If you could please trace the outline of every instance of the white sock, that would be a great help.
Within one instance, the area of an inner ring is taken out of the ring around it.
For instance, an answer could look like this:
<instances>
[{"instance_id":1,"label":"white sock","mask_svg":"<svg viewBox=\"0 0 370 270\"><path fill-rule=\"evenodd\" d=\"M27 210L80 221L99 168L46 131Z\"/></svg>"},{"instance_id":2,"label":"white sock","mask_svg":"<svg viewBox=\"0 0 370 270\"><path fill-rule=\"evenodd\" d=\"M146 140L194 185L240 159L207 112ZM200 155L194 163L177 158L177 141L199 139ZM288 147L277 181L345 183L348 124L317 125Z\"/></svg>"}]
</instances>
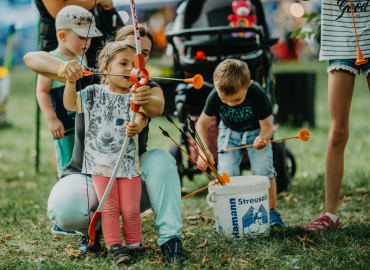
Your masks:
<instances>
[{"instance_id":1,"label":"white sock","mask_svg":"<svg viewBox=\"0 0 370 270\"><path fill-rule=\"evenodd\" d=\"M338 217L339 216L326 212L325 211L325 215L329 216L334 223L337 221Z\"/></svg>"},{"instance_id":2,"label":"white sock","mask_svg":"<svg viewBox=\"0 0 370 270\"><path fill-rule=\"evenodd\" d=\"M139 243L129 244L127 247L135 249L136 248L138 248L141 243L142 242L137 242Z\"/></svg>"}]
</instances>

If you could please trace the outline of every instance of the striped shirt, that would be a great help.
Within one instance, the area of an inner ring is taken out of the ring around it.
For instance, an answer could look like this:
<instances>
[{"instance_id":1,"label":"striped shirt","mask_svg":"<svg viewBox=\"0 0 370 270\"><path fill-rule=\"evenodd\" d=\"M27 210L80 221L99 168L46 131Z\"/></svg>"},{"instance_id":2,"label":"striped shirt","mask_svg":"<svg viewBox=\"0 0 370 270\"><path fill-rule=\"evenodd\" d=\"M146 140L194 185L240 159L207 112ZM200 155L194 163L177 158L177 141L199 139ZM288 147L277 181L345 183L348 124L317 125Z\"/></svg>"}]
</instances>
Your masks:
<instances>
[{"instance_id":1,"label":"striped shirt","mask_svg":"<svg viewBox=\"0 0 370 270\"><path fill-rule=\"evenodd\" d=\"M357 59L357 54L356 39L355 37L354 28L349 0L322 0L321 28L321 43L320 60L349 59ZM352 0L352 4L359 43L361 51L365 58L370 58L370 0Z\"/></svg>"}]
</instances>

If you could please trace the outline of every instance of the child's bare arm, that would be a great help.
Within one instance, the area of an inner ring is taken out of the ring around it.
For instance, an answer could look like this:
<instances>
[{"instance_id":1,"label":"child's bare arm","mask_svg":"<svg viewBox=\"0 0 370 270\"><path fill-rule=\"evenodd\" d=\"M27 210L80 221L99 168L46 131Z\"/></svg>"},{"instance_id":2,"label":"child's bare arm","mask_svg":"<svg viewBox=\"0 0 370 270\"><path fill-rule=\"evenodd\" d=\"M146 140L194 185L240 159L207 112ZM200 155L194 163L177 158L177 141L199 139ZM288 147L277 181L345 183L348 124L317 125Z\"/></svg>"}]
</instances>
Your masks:
<instances>
[{"instance_id":1,"label":"child's bare arm","mask_svg":"<svg viewBox=\"0 0 370 270\"><path fill-rule=\"evenodd\" d=\"M78 111L77 103L76 102L77 98L76 87L76 82L71 82L67 81L65 88L63 98L64 108L70 111Z\"/></svg>"},{"instance_id":2,"label":"child's bare arm","mask_svg":"<svg viewBox=\"0 0 370 270\"><path fill-rule=\"evenodd\" d=\"M209 147L207 141L207 132L210 122L212 118L204 113L204 111L203 111L196 124L196 129L203 144L212 162L214 163L214 159L212 154L209 149ZM197 164L198 162L199 166L205 169L208 167L207 165L201 157L198 157ZM202 154L202 150L200 149L199 148L199 152L203 157L206 161L206 157Z\"/></svg>"},{"instance_id":3,"label":"child's bare arm","mask_svg":"<svg viewBox=\"0 0 370 270\"><path fill-rule=\"evenodd\" d=\"M266 145L265 142L267 141L272 137L273 131L273 127L270 116L262 120L259 121L261 130L259 136L255 139L254 143L254 147L258 150L264 149Z\"/></svg>"},{"instance_id":4,"label":"child's bare arm","mask_svg":"<svg viewBox=\"0 0 370 270\"><path fill-rule=\"evenodd\" d=\"M136 115L136 117L134 123L126 122L127 127L126 130L126 134L128 137L132 137L141 132L145 126L147 122L146 116L143 113L139 112Z\"/></svg>"},{"instance_id":5,"label":"child's bare arm","mask_svg":"<svg viewBox=\"0 0 370 270\"><path fill-rule=\"evenodd\" d=\"M39 105L49 124L49 127L53 136L56 138L64 138L64 134L65 132L64 127L60 120L57 117L52 106L51 100L49 95L51 87L52 81L51 79L39 75L37 81L37 98Z\"/></svg>"}]
</instances>

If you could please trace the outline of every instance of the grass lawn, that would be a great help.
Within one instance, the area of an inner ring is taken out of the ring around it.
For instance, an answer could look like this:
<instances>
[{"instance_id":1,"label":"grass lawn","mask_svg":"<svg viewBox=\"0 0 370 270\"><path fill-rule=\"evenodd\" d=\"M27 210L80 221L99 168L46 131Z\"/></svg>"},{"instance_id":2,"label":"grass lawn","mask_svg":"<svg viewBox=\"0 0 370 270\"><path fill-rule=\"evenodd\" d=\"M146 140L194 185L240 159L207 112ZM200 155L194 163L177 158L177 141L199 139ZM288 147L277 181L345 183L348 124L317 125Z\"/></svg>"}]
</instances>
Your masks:
<instances>
[{"instance_id":1,"label":"grass lawn","mask_svg":"<svg viewBox=\"0 0 370 270\"><path fill-rule=\"evenodd\" d=\"M314 241L312 245L302 243L297 236L303 237L306 233L301 227L312 221L320 215L324 209L325 156L329 118L327 106L327 84L326 63L311 62L302 64L290 64L278 65L274 67L275 72L304 71L317 72L315 107L317 127L311 130L311 140L306 143L295 140L286 141L287 146L295 156L298 168L289 193L280 194L278 201L278 208L286 225L285 229L273 230L268 237L249 237L235 241L218 236L213 230L213 211L205 201L206 191L183 201L182 212L184 227L182 231L186 236L183 242L189 260L180 268L229 268L312 269L368 269L370 262L370 221L368 213L370 206L369 192L370 128L368 117L370 113L370 98L365 77L361 76L357 78L350 118L350 138L346 148L345 169L339 209L342 226L342 230L323 233L316 235L308 234L308 238ZM0 128L0 269L117 269L121 267L132 269L164 269L170 267L160 261L160 249L156 244L157 235L154 229L154 217L148 217L143 220L144 243L147 247L149 256L144 260L125 265L115 265L107 259L105 250L98 254L79 255L73 252L77 247L80 237L55 237L50 232L52 223L47 216L47 200L51 189L56 182L52 164L53 141L46 121L42 117L40 173L34 173L35 138L35 74L24 68L14 68L11 74L12 78L11 94L8 104L7 126ZM160 134L159 125L168 131L175 139L179 140L179 133L163 118L157 118L150 123L149 149L161 147L168 150L172 142ZM193 181L184 180L184 185L189 192L205 186L208 181L205 175L197 175ZM299 129L282 127L275 133L275 138L294 136L299 133ZM195 219L186 219L190 216L199 216Z\"/></svg>"}]
</instances>

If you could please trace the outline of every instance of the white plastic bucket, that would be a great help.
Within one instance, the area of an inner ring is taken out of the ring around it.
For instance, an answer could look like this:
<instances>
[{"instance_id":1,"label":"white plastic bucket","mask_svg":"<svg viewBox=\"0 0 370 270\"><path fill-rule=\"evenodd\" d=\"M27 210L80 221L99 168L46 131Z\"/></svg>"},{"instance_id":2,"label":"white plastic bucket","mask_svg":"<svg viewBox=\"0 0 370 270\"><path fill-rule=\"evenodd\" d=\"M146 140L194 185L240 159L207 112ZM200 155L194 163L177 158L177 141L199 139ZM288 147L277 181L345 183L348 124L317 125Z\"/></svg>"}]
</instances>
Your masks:
<instances>
[{"instance_id":1,"label":"white plastic bucket","mask_svg":"<svg viewBox=\"0 0 370 270\"><path fill-rule=\"evenodd\" d=\"M270 182L268 178L264 176L257 176L239 176L230 178L230 183L225 186L215 185L208 188L209 193L206 199L208 204L213 207L216 227L217 231L225 236L238 238L244 235L255 235L268 234L270 226L269 223L269 200L268 189L270 186Z\"/></svg>"}]
</instances>

